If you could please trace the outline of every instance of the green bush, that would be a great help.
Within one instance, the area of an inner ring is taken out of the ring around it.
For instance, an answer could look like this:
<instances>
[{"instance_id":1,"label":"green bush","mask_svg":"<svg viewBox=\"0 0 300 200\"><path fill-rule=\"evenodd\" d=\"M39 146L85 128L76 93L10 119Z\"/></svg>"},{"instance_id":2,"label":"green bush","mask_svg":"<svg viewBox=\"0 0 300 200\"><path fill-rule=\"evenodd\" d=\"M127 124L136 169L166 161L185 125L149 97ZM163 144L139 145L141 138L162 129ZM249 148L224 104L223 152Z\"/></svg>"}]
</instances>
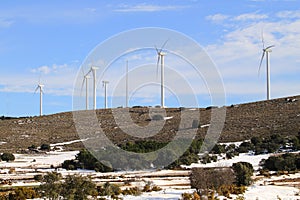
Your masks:
<instances>
[{"instance_id":1,"label":"green bush","mask_svg":"<svg viewBox=\"0 0 300 200\"><path fill-rule=\"evenodd\" d=\"M22 200L38 198L40 197L35 189L30 187L18 187L14 189L13 192L9 193L8 199L11 200L11 199L14 200Z\"/></svg>"},{"instance_id":2,"label":"green bush","mask_svg":"<svg viewBox=\"0 0 300 200\"><path fill-rule=\"evenodd\" d=\"M239 186L247 186L251 184L252 182L251 177L253 174L254 170L252 164L247 162L237 162L239 163L234 163L232 166L232 168L234 171L236 178L236 184Z\"/></svg>"},{"instance_id":3,"label":"green bush","mask_svg":"<svg viewBox=\"0 0 300 200\"><path fill-rule=\"evenodd\" d=\"M51 149L50 145L48 144L44 144L46 143L42 144L40 147L40 150L46 151L50 151Z\"/></svg>"},{"instance_id":4,"label":"green bush","mask_svg":"<svg viewBox=\"0 0 300 200\"><path fill-rule=\"evenodd\" d=\"M272 171L293 171L299 169L300 169L300 154L295 154L287 153L279 156L272 156L265 160L264 163L262 163L263 168Z\"/></svg>"},{"instance_id":5,"label":"green bush","mask_svg":"<svg viewBox=\"0 0 300 200\"><path fill-rule=\"evenodd\" d=\"M8 162L10 161L14 161L15 160L15 156L11 153L3 153L1 156L1 160Z\"/></svg>"}]
</instances>

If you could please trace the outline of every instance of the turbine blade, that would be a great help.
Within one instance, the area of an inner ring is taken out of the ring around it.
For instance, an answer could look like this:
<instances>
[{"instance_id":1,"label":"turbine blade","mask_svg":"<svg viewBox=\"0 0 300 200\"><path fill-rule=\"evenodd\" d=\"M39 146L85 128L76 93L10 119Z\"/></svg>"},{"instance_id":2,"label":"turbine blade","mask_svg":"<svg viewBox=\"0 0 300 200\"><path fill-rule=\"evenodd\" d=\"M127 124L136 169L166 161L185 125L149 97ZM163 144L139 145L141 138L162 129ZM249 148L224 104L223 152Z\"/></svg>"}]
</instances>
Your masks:
<instances>
[{"instance_id":1,"label":"turbine blade","mask_svg":"<svg viewBox=\"0 0 300 200\"><path fill-rule=\"evenodd\" d=\"M157 47L156 46L155 44L155 48L158 55L160 53Z\"/></svg>"},{"instance_id":2,"label":"turbine blade","mask_svg":"<svg viewBox=\"0 0 300 200\"><path fill-rule=\"evenodd\" d=\"M262 44L263 49L265 49L264 35L264 31L262 30L261 34Z\"/></svg>"},{"instance_id":3,"label":"turbine blade","mask_svg":"<svg viewBox=\"0 0 300 200\"><path fill-rule=\"evenodd\" d=\"M84 84L86 77L85 75L84 77L81 85L80 96L82 96L82 92Z\"/></svg>"},{"instance_id":4,"label":"turbine blade","mask_svg":"<svg viewBox=\"0 0 300 200\"><path fill-rule=\"evenodd\" d=\"M267 47L266 46L265 50L275 47L275 45L271 45Z\"/></svg>"},{"instance_id":5,"label":"turbine blade","mask_svg":"<svg viewBox=\"0 0 300 200\"><path fill-rule=\"evenodd\" d=\"M37 86L34 93L36 93L39 88L39 86Z\"/></svg>"},{"instance_id":6,"label":"turbine blade","mask_svg":"<svg viewBox=\"0 0 300 200\"><path fill-rule=\"evenodd\" d=\"M167 39L162 46L160 50L160 54L161 53L164 47L167 43L169 39Z\"/></svg>"},{"instance_id":7,"label":"turbine blade","mask_svg":"<svg viewBox=\"0 0 300 200\"><path fill-rule=\"evenodd\" d=\"M264 50L261 58L259 67L258 71L258 75L259 77L261 67L265 53L265 52Z\"/></svg>"}]
</instances>

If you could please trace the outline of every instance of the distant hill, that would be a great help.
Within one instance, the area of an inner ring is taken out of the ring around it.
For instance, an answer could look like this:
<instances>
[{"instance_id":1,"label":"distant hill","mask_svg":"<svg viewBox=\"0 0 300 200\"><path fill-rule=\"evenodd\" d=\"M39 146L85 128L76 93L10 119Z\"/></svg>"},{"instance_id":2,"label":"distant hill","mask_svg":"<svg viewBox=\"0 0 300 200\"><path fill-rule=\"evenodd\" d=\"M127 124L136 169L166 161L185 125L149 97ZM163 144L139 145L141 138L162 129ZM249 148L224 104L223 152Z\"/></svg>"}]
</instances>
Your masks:
<instances>
[{"instance_id":1,"label":"distant hill","mask_svg":"<svg viewBox=\"0 0 300 200\"><path fill-rule=\"evenodd\" d=\"M283 135L297 135L300 131L300 96L283 98L267 101L263 101L244 104L234 105L226 107L226 120L219 142L239 141L249 139L254 136L267 136L277 133ZM15 152L33 145L39 146L43 143L52 144L75 140L79 139L74 124L72 112L61 113L39 117L12 118L0 117L0 152L7 151L11 151ZM96 113L102 128L105 130L107 136L116 143L121 143L130 140L134 140L138 139L124 133L117 126L114 121L111 109L99 109ZM182 108L167 108L167 115L174 118L168 119L160 133L150 139L165 141L171 140L176 133L180 119L180 112ZM150 118L148 112L149 108L139 107L130 109L131 116L134 122L141 126L148 125ZM210 115L213 108L200 108L200 125L205 125L210 123ZM79 142L65 146L68 148L74 149L83 148L82 144ZM208 127L198 128L198 137L203 137L206 133Z\"/></svg>"}]
</instances>

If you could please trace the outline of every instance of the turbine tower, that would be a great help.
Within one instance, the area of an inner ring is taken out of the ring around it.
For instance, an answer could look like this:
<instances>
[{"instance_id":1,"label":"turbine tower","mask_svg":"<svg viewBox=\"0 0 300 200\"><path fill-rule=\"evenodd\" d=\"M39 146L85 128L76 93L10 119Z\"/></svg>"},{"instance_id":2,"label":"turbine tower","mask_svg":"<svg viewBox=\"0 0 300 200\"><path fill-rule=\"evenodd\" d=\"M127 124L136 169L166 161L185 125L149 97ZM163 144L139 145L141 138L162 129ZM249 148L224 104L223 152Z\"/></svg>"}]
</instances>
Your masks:
<instances>
[{"instance_id":1,"label":"turbine tower","mask_svg":"<svg viewBox=\"0 0 300 200\"><path fill-rule=\"evenodd\" d=\"M102 81L104 89L105 94L104 103L104 108L107 109L107 84L110 82L108 81Z\"/></svg>"},{"instance_id":2,"label":"turbine tower","mask_svg":"<svg viewBox=\"0 0 300 200\"><path fill-rule=\"evenodd\" d=\"M267 100L270 100L271 97L270 92L271 94L270 89L270 53L272 52L272 48L276 46L274 45L272 45L265 48L263 36L262 34L262 39L263 51L262 56L260 62L258 73L260 73L261 66L265 55L266 55L266 72L267 88Z\"/></svg>"},{"instance_id":3,"label":"turbine tower","mask_svg":"<svg viewBox=\"0 0 300 200\"><path fill-rule=\"evenodd\" d=\"M85 75L87 75L91 72L92 72L93 78L93 109L96 110L96 93L97 87L96 89L97 85L96 86L97 82L96 75L96 70L100 69L99 68L94 66L92 66L88 73Z\"/></svg>"},{"instance_id":4,"label":"turbine tower","mask_svg":"<svg viewBox=\"0 0 300 200\"><path fill-rule=\"evenodd\" d=\"M36 93L38 89L39 90L40 96L40 116L42 116L42 113L43 109L42 111L43 105L42 106L43 101L42 103L43 97L43 87L45 86L39 83L36 89L35 90Z\"/></svg>"},{"instance_id":5,"label":"turbine tower","mask_svg":"<svg viewBox=\"0 0 300 200\"><path fill-rule=\"evenodd\" d=\"M166 55L163 51L162 53L163 48L166 44L168 40L167 40L162 46L160 50L158 50L155 46L158 57L157 64L157 70L156 74L158 75L159 62L160 62L161 68L161 108L164 108L165 107L164 92L164 56Z\"/></svg>"},{"instance_id":6,"label":"turbine tower","mask_svg":"<svg viewBox=\"0 0 300 200\"><path fill-rule=\"evenodd\" d=\"M128 59L126 62L126 108L128 108L128 101L129 97L128 92Z\"/></svg>"},{"instance_id":7,"label":"turbine tower","mask_svg":"<svg viewBox=\"0 0 300 200\"><path fill-rule=\"evenodd\" d=\"M90 77L87 73L85 76L84 74L84 78L82 84L81 90L82 90L84 83L86 87L85 90L86 88L86 110L90 109L89 108L89 99L88 88L89 90L88 85L88 79L90 79Z\"/></svg>"}]
</instances>

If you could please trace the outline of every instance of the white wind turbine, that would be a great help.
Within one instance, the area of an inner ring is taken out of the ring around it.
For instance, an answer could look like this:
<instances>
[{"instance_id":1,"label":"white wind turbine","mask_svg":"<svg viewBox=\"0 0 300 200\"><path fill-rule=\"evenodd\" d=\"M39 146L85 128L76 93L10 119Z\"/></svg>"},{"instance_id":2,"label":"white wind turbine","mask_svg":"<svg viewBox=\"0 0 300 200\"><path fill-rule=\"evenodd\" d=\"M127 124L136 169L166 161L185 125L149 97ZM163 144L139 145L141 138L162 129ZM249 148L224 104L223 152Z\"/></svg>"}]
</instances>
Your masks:
<instances>
[{"instance_id":1,"label":"white wind turbine","mask_svg":"<svg viewBox=\"0 0 300 200\"><path fill-rule=\"evenodd\" d=\"M81 89L81 91L85 83L86 89L85 87L86 91L86 110L90 109L89 108L89 99L88 88L89 90L88 85L88 79L90 79L90 76L88 74L84 74L84 71L83 74L84 76Z\"/></svg>"},{"instance_id":2,"label":"white wind turbine","mask_svg":"<svg viewBox=\"0 0 300 200\"><path fill-rule=\"evenodd\" d=\"M42 111L43 105L42 106L43 100L43 89L44 85L39 83L36 89L35 90L36 93L38 89L39 90L40 96L40 116L42 116L42 113L43 109Z\"/></svg>"},{"instance_id":3,"label":"white wind turbine","mask_svg":"<svg viewBox=\"0 0 300 200\"><path fill-rule=\"evenodd\" d=\"M93 78L93 109L96 110L96 97L97 83L96 74L96 70L100 69L99 68L92 65L92 66L86 75L87 75L92 72Z\"/></svg>"},{"instance_id":4,"label":"white wind turbine","mask_svg":"<svg viewBox=\"0 0 300 200\"><path fill-rule=\"evenodd\" d=\"M162 46L160 50L158 50L155 46L158 57L157 64L157 70L156 74L158 75L159 62L161 61L161 89L161 107L163 108L165 107L164 103L165 105L164 98L164 56L166 55L163 51L162 53L163 48L166 44L168 40L166 40L164 44Z\"/></svg>"},{"instance_id":5,"label":"white wind turbine","mask_svg":"<svg viewBox=\"0 0 300 200\"><path fill-rule=\"evenodd\" d=\"M105 96L104 99L104 108L107 109L107 84L110 82L108 81L102 81L104 89Z\"/></svg>"},{"instance_id":6,"label":"white wind turbine","mask_svg":"<svg viewBox=\"0 0 300 200\"><path fill-rule=\"evenodd\" d=\"M267 100L270 100L270 53L272 52L272 48L276 46L274 45L272 45L265 48L263 34L262 35L262 39L263 51L262 56L260 62L258 73L259 75L261 67L265 54L266 56L266 72L267 88Z\"/></svg>"},{"instance_id":7,"label":"white wind turbine","mask_svg":"<svg viewBox=\"0 0 300 200\"><path fill-rule=\"evenodd\" d=\"M128 59L126 62L126 85L125 83L126 87L126 106L124 107L128 108L128 97L129 99L128 90Z\"/></svg>"}]
</instances>

